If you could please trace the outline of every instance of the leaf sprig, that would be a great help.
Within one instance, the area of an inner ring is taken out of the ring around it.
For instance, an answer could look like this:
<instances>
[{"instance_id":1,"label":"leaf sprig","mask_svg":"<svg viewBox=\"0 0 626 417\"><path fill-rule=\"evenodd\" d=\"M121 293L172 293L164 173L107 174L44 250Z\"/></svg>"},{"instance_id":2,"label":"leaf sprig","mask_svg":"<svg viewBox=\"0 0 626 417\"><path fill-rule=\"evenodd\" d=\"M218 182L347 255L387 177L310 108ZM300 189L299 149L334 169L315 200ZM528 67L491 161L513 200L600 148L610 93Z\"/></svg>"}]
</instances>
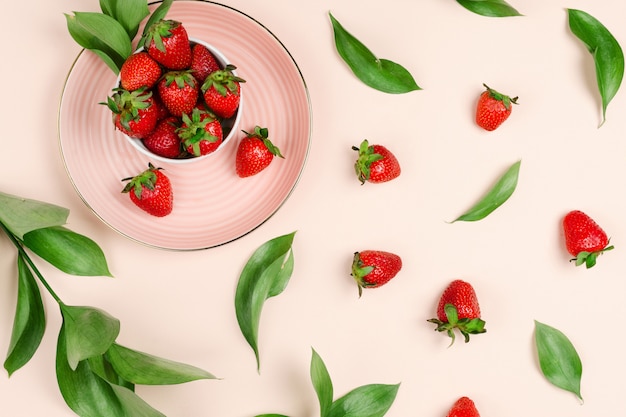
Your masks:
<instances>
[{"instance_id":1,"label":"leaf sprig","mask_svg":"<svg viewBox=\"0 0 626 417\"><path fill-rule=\"evenodd\" d=\"M42 285L57 303L63 320L57 340L56 375L59 388L68 406L80 417L141 415L147 417L160 417L164 415L151 407L135 393L135 385L162 385L177 384L202 379L215 379L212 374L199 368L157 357L125 347L116 342L121 328L119 320L100 309L87 306L71 306L64 303L44 278L32 259L33 254L65 273L73 275L112 277L103 251L93 240L64 227L69 214L69 209L47 203L18 197L0 192L0 228L17 249L18 284L16 310L9 349L3 366L10 376L27 364L38 350L46 328L46 314L38 283Z\"/></svg>"},{"instance_id":2,"label":"leaf sprig","mask_svg":"<svg viewBox=\"0 0 626 417\"><path fill-rule=\"evenodd\" d=\"M457 2L471 12L488 17L501 17L522 16L518 11L504 0L457 0Z\"/></svg>"}]
</instances>

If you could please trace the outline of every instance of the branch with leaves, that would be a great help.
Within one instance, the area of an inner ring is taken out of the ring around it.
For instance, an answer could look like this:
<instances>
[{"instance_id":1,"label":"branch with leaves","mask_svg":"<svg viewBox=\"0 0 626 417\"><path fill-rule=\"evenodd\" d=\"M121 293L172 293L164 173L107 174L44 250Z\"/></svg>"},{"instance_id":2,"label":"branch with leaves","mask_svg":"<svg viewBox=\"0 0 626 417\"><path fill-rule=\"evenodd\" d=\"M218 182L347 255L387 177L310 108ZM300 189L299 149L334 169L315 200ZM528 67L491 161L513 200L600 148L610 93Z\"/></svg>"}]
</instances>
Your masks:
<instances>
[{"instance_id":1,"label":"branch with leaves","mask_svg":"<svg viewBox=\"0 0 626 417\"><path fill-rule=\"evenodd\" d=\"M10 344L4 367L10 376L28 363L40 346L46 327L46 313L39 285L41 284L58 305L63 320L57 340L56 373L59 389L68 406L80 417L117 417L132 416L160 417L165 416L149 405L135 393L135 385L168 385L215 378L212 374L199 368L150 355L121 345L116 341L120 331L120 321L101 309L87 306L72 306L65 304L42 275L33 260L33 254L65 273L80 276L111 276L104 253L95 241L64 227L70 212L66 208L39 201L22 198L0 192L0 228L17 249L18 284L16 310Z\"/></svg>"}]
</instances>

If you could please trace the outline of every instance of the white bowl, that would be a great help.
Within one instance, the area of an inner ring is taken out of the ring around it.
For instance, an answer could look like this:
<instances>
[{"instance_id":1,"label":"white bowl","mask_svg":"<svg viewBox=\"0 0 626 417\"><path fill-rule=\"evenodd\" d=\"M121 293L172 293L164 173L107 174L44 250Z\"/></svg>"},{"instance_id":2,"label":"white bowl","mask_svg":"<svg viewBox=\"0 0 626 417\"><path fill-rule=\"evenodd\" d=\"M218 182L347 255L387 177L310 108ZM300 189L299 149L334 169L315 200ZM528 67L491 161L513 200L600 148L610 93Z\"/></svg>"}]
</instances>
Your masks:
<instances>
[{"instance_id":1,"label":"white bowl","mask_svg":"<svg viewBox=\"0 0 626 417\"><path fill-rule=\"evenodd\" d=\"M238 108L233 116L230 118L222 120L223 140L219 147L214 151L208 154L200 156L192 156L185 158L171 158L165 157L155 154L145 147L141 139L132 138L124 134L129 143L137 150L141 153L152 159L163 163L172 164L187 164L206 159L215 155L237 134L238 128L242 113L243 98L242 89L240 89L240 99ZM202 40L190 37L190 42L202 44L213 54L221 68L225 68L230 62L223 53L213 46ZM119 87L119 75L115 85ZM142 51L145 48L141 47L135 53ZM232 73L236 75L236 69Z\"/></svg>"}]
</instances>

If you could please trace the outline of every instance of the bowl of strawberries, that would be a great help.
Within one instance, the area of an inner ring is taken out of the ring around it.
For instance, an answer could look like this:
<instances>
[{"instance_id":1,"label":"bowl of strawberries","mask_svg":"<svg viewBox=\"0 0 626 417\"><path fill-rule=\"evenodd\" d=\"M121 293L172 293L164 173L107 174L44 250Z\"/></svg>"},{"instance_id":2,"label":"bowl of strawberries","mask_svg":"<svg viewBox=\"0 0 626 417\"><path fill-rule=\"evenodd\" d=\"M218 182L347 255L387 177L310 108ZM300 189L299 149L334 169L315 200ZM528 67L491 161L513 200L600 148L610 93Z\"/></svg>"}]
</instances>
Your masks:
<instances>
[{"instance_id":1,"label":"bowl of strawberries","mask_svg":"<svg viewBox=\"0 0 626 417\"><path fill-rule=\"evenodd\" d=\"M121 67L115 86L106 103L111 112L115 128L120 131L134 148L152 159L167 163L180 164L196 161L213 155L236 135L242 112L241 84L246 81L237 75L235 66L216 48L206 41L190 37L181 22L162 19L151 25L140 42L137 51L129 56Z\"/></svg>"}]
</instances>

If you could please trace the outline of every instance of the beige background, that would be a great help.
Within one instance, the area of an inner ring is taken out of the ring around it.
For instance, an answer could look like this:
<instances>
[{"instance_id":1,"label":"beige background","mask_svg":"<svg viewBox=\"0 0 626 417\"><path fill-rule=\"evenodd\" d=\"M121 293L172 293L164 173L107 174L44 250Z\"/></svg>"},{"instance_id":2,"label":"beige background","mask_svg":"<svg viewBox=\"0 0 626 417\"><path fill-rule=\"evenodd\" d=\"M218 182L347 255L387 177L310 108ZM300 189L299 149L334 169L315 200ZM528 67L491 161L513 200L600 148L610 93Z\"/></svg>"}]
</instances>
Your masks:
<instances>
[{"instance_id":1,"label":"beige background","mask_svg":"<svg viewBox=\"0 0 626 417\"><path fill-rule=\"evenodd\" d=\"M598 18L626 46L626 3L621 1L543 0L510 1L525 17L493 19L472 14L452 0L330 1L301 2L234 0L226 2L267 26L284 43L299 64L310 91L314 124L309 158L297 188L279 212L253 233L225 246L200 252L182 253L157 250L129 241L103 224L80 200L64 169L57 136L58 104L67 72L80 49L67 32L63 12L99 10L97 0L25 1L5 3L1 104L3 123L0 190L70 207L69 227L96 240L105 252L115 279L67 276L40 262L42 272L66 303L100 307L121 320L120 342L136 349L199 366L224 379L164 387L138 387L138 395L168 416L244 417L271 412L303 417L319 416L317 400L308 375L312 346L322 356L334 381L336 398L365 383L402 383L388 416L443 416L461 394L473 398L483 416L516 416L591 417L623 414L624 334L621 325L626 263L625 183L626 179L626 94L622 88L608 108L606 125L599 129L600 107L592 58L568 29L565 8L581 8ZM267 240L295 230L295 272L285 292L265 304L260 327L261 373L257 374L253 355L236 323L232 298L240 271L253 250ZM61 319L55 304L47 295L48 330L33 360L12 376L0 376L0 416L73 416L58 391L54 370L55 343ZM423 90L395 97L368 88L355 79L335 52L328 10L379 57L394 60L410 70ZM474 283L489 333L452 346L424 320L433 316L440 292L455 277ZM540 373L533 346L533 319L560 328L573 341L583 361L582 406L573 395L551 386ZM574 268L564 249L560 218L571 208L586 211L607 231L617 249L601 257L595 269ZM381 289L366 291L360 300L348 271L353 251L370 248L394 251L403 257L404 267L396 279ZM350 148L364 138L386 145L399 157L404 173L392 183L360 186L352 171L354 155ZM474 203L507 167L522 158L519 186L510 200L485 220L475 223L446 224ZM520 98L510 119L496 132L484 132L473 123L473 108L483 83ZM0 239L0 353L8 350L16 293L14 249L6 239Z\"/></svg>"}]
</instances>

